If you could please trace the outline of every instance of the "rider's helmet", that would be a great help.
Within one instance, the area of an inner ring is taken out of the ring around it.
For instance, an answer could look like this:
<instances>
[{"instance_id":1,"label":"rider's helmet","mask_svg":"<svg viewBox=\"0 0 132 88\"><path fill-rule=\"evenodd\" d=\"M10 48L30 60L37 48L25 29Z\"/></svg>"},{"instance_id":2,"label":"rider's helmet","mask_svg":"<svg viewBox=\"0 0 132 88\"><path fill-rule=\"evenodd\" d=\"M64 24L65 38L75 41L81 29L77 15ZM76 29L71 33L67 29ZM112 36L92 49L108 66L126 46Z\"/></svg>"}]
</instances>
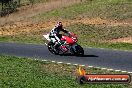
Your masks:
<instances>
[{"instance_id":1,"label":"rider's helmet","mask_svg":"<svg viewBox=\"0 0 132 88\"><path fill-rule=\"evenodd\" d=\"M56 26L60 28L63 28L62 22L57 22L57 25Z\"/></svg>"}]
</instances>

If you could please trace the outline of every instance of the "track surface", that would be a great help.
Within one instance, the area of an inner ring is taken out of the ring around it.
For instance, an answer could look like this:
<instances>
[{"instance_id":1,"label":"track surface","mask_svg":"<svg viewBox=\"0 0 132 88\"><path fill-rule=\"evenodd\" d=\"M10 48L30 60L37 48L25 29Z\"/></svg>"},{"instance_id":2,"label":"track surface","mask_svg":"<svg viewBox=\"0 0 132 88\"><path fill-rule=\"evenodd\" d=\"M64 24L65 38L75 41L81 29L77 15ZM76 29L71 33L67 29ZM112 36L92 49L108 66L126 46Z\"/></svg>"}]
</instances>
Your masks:
<instances>
[{"instance_id":1,"label":"track surface","mask_svg":"<svg viewBox=\"0 0 132 88\"><path fill-rule=\"evenodd\" d=\"M67 63L78 64L97 66L99 67L110 68L118 70L132 71L132 53L130 50L129 52L125 51L121 51L105 49L88 48L85 48L85 55L83 57L69 56L68 55L66 56L52 55L48 50L46 46L42 45L25 44L8 43L0 43L0 54L11 55L13 55L21 57L30 57L40 59L45 59L50 60L59 61Z\"/></svg>"}]
</instances>

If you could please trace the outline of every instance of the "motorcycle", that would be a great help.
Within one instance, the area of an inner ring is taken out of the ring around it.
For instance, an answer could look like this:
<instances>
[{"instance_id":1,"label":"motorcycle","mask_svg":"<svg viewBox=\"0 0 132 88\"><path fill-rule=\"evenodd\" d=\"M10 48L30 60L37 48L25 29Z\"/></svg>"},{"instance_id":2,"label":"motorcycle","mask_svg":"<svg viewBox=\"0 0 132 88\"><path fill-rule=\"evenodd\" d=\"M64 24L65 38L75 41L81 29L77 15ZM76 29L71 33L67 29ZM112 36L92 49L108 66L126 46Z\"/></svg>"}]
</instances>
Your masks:
<instances>
[{"instance_id":1,"label":"motorcycle","mask_svg":"<svg viewBox=\"0 0 132 88\"><path fill-rule=\"evenodd\" d=\"M84 54L84 49L78 44L77 43L78 40L76 35L72 33L69 35L62 35L60 41L61 39L61 44L59 45L57 49L55 49L54 45L55 45L51 40L49 37L49 34L46 34L42 36L47 40L48 40L48 44L46 43L45 43L48 48L49 51L53 54L58 55L63 54L61 55L66 54L70 54L78 56L83 56Z\"/></svg>"}]
</instances>

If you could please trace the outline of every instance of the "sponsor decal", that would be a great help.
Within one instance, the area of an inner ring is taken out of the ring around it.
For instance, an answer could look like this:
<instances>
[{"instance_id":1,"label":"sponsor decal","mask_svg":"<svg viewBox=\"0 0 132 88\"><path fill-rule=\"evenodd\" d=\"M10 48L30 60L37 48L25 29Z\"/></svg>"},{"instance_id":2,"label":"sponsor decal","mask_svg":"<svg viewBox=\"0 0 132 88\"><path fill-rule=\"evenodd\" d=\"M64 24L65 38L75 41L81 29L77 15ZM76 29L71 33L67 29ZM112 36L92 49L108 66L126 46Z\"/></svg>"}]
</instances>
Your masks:
<instances>
[{"instance_id":1,"label":"sponsor decal","mask_svg":"<svg viewBox=\"0 0 132 88\"><path fill-rule=\"evenodd\" d=\"M131 82L131 78L130 74L86 74L85 68L84 70L82 67L79 67L78 71L79 73L78 77L77 75L77 80L79 84L88 83L130 83Z\"/></svg>"}]
</instances>

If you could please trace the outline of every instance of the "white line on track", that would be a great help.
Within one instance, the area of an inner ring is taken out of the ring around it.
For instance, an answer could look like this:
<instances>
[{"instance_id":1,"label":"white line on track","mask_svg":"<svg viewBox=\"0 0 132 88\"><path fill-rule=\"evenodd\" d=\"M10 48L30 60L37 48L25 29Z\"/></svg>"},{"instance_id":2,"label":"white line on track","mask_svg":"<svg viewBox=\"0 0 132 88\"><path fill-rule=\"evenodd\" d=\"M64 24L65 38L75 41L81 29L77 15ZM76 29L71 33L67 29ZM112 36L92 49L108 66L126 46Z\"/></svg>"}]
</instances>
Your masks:
<instances>
[{"instance_id":1,"label":"white line on track","mask_svg":"<svg viewBox=\"0 0 132 88\"><path fill-rule=\"evenodd\" d=\"M94 68L100 69L100 67L96 67Z\"/></svg>"},{"instance_id":2,"label":"white line on track","mask_svg":"<svg viewBox=\"0 0 132 88\"><path fill-rule=\"evenodd\" d=\"M67 65L71 65L71 63L66 63Z\"/></svg>"},{"instance_id":3,"label":"white line on track","mask_svg":"<svg viewBox=\"0 0 132 88\"><path fill-rule=\"evenodd\" d=\"M84 65L79 65L82 66L86 66Z\"/></svg>"},{"instance_id":4,"label":"white line on track","mask_svg":"<svg viewBox=\"0 0 132 88\"><path fill-rule=\"evenodd\" d=\"M45 61L45 62L49 60L43 60L41 61Z\"/></svg>"},{"instance_id":5,"label":"white line on track","mask_svg":"<svg viewBox=\"0 0 132 88\"><path fill-rule=\"evenodd\" d=\"M54 63L56 62L54 61L50 61Z\"/></svg>"},{"instance_id":6,"label":"white line on track","mask_svg":"<svg viewBox=\"0 0 132 88\"><path fill-rule=\"evenodd\" d=\"M108 69L106 68L100 68L103 70Z\"/></svg>"},{"instance_id":7,"label":"white line on track","mask_svg":"<svg viewBox=\"0 0 132 88\"><path fill-rule=\"evenodd\" d=\"M64 63L62 62L56 62L59 64Z\"/></svg>"},{"instance_id":8,"label":"white line on track","mask_svg":"<svg viewBox=\"0 0 132 88\"><path fill-rule=\"evenodd\" d=\"M79 64L72 64L76 66Z\"/></svg>"},{"instance_id":9,"label":"white line on track","mask_svg":"<svg viewBox=\"0 0 132 88\"><path fill-rule=\"evenodd\" d=\"M120 70L114 70L117 72L122 71Z\"/></svg>"},{"instance_id":10,"label":"white line on track","mask_svg":"<svg viewBox=\"0 0 132 88\"><path fill-rule=\"evenodd\" d=\"M123 71L119 70L110 69L98 67L91 66L87 66L87 67L92 68L97 68L103 70L114 71L119 72L132 74L132 72ZM65 63L68 65L83 66L83 67L87 65L82 65L69 63ZM55 62L59 64L60 64L64 63L62 62L50 61L54 63L55 63ZM49 60L44 60L46 59L42 60L40 60L45 62ZM40 59L36 59L34 60L38 60Z\"/></svg>"},{"instance_id":11,"label":"white line on track","mask_svg":"<svg viewBox=\"0 0 132 88\"><path fill-rule=\"evenodd\" d=\"M114 69L107 69L108 71L112 71Z\"/></svg>"},{"instance_id":12,"label":"white line on track","mask_svg":"<svg viewBox=\"0 0 132 88\"><path fill-rule=\"evenodd\" d=\"M120 72L126 73L128 71L122 71Z\"/></svg>"},{"instance_id":13,"label":"white line on track","mask_svg":"<svg viewBox=\"0 0 132 88\"><path fill-rule=\"evenodd\" d=\"M132 72L127 72L130 74L132 74Z\"/></svg>"},{"instance_id":14,"label":"white line on track","mask_svg":"<svg viewBox=\"0 0 132 88\"><path fill-rule=\"evenodd\" d=\"M91 68L94 66L87 66Z\"/></svg>"}]
</instances>

